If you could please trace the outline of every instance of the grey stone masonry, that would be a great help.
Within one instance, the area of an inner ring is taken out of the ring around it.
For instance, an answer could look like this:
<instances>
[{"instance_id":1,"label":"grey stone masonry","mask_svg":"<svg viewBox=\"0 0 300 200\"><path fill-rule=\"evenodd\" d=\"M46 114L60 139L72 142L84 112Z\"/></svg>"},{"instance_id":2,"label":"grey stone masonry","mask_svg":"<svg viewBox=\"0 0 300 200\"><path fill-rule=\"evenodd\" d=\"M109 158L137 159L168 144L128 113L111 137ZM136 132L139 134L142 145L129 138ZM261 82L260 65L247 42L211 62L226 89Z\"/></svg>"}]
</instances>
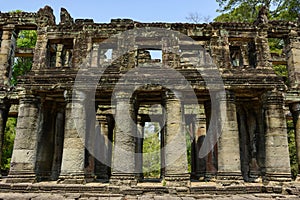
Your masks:
<instances>
[{"instance_id":1,"label":"grey stone masonry","mask_svg":"<svg viewBox=\"0 0 300 200\"><path fill-rule=\"evenodd\" d=\"M36 166L38 135L39 128L40 122L40 99L29 92L23 91L20 95L20 101L18 114L18 118L13 153L11 161L11 166L7 182L32 182L36 180Z\"/></svg>"},{"instance_id":2,"label":"grey stone masonry","mask_svg":"<svg viewBox=\"0 0 300 200\"><path fill-rule=\"evenodd\" d=\"M80 91L76 91L72 93L72 91L65 91L65 97L67 102L65 112L65 129L63 149L62 159L61 172L59 179L64 183L83 183L86 181L85 166L85 146L86 124L86 117L84 101L85 99L85 94Z\"/></svg>"},{"instance_id":3,"label":"grey stone masonry","mask_svg":"<svg viewBox=\"0 0 300 200\"><path fill-rule=\"evenodd\" d=\"M3 27L3 31L1 40L0 59L0 78L1 76L0 83L3 84L8 85L9 83L9 79L11 76L11 69L13 61L15 45L14 34L14 25L8 25Z\"/></svg>"},{"instance_id":4,"label":"grey stone masonry","mask_svg":"<svg viewBox=\"0 0 300 200\"><path fill-rule=\"evenodd\" d=\"M265 160L266 176L265 175L266 180L270 180L291 181L291 175L290 166L288 145L285 116L283 108L283 98L282 93L278 92L266 92L263 96L264 105L265 125L265 142L266 156Z\"/></svg>"},{"instance_id":5,"label":"grey stone masonry","mask_svg":"<svg viewBox=\"0 0 300 200\"><path fill-rule=\"evenodd\" d=\"M166 118L165 131L165 180L167 181L167 185L180 185L187 186L189 183L189 177L187 165L186 139L185 130L184 128L185 124L183 116L184 114L183 102L180 99L182 94L179 92L174 93L170 91L166 91L165 108L165 112L166 110L165 116Z\"/></svg>"},{"instance_id":6,"label":"grey stone masonry","mask_svg":"<svg viewBox=\"0 0 300 200\"><path fill-rule=\"evenodd\" d=\"M289 34L287 49L287 53L286 55L287 59L288 73L291 86L291 88L297 89L298 87L299 89L300 77L299 71L300 69L299 61L300 57L300 49L299 45L300 45L298 33L297 32L292 30Z\"/></svg>"},{"instance_id":7,"label":"grey stone masonry","mask_svg":"<svg viewBox=\"0 0 300 200\"><path fill-rule=\"evenodd\" d=\"M238 179L242 179L241 173L240 162L239 134L238 127L236 110L235 99L235 94L231 91L226 91L225 94L221 95L217 93L219 101L219 108L212 108L213 110L216 109L215 111L219 111L219 115L218 119L220 124L219 124L221 135L218 141L218 172L217 177L219 180Z\"/></svg>"},{"instance_id":8,"label":"grey stone masonry","mask_svg":"<svg viewBox=\"0 0 300 200\"><path fill-rule=\"evenodd\" d=\"M97 115L97 120L95 142L95 174L99 180L100 179L108 180L109 176L109 169L111 162L111 152L112 144L110 140L109 139L109 126L110 126L108 118L110 116L101 115Z\"/></svg>"},{"instance_id":9,"label":"grey stone masonry","mask_svg":"<svg viewBox=\"0 0 300 200\"><path fill-rule=\"evenodd\" d=\"M135 116L134 105L131 99L131 95L125 91L123 92L116 92L115 96L116 104L115 127L114 145L113 149L112 168L112 172L110 182L115 185L124 184L130 185L134 185L138 182L136 181L135 160L135 147L136 125L134 120Z\"/></svg>"}]
</instances>

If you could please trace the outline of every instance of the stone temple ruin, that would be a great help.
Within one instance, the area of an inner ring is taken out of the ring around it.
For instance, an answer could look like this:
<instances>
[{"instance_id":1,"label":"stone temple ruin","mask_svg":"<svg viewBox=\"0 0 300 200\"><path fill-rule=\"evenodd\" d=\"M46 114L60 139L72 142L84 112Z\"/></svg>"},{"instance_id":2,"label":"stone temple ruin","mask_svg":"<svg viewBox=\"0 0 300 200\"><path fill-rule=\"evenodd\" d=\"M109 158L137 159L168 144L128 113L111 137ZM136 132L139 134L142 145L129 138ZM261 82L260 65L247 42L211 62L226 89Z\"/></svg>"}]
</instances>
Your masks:
<instances>
[{"instance_id":1,"label":"stone temple ruin","mask_svg":"<svg viewBox=\"0 0 300 200\"><path fill-rule=\"evenodd\" d=\"M261 14L255 23L221 23L199 24L177 23L142 23L127 19L114 19L109 23L95 23L90 19L73 19L65 9L61 10L60 23L56 24L52 9L47 6L36 13L0 13L1 50L0 55L1 91L0 95L1 105L1 137L3 137L7 116L17 116L17 126L10 171L7 177L3 177L0 187L8 189L8 185L23 182L29 183L45 181L57 181L56 188L61 184L96 182L108 182L110 186L126 186L136 187L144 181L142 167L143 131L146 122L156 122L160 125L161 165L161 185L166 187L191 188L196 180L214 181L227 184L236 183L258 182L259 187L252 187L248 192L262 192L263 182L275 181L279 183L292 181L288 145L286 117L293 118L296 138L298 159L300 159L300 120L299 74L300 62L300 31L298 22L270 21ZM20 57L29 57L33 59L31 71L20 77L16 86L10 84L14 60ZM37 30L37 40L35 48L18 48L15 43L21 30ZM215 138L209 136L209 128L211 134L217 135L222 132L217 142L204 157L199 157L201 147ZM282 54L272 53L269 48L269 39L280 39L283 45ZM285 65L288 70L288 83L274 72L272 65ZM187 157L185 140L187 131L192 141L191 159ZM218 75L223 82L223 93L213 87ZM197 101L192 101L193 97L180 78L184 77L195 95ZM198 191L216 190L211 185L209 189L198 187ZM240 186L231 191L246 191ZM155 77L149 85L147 77ZM92 97L88 92L92 87L94 92ZM191 172L188 171L187 164L191 162ZM157 52L159 58L153 56L152 52ZM18 111L12 111L14 106L18 106ZM103 74L98 74L99 69L103 69ZM171 66L169 68L159 67L161 65ZM159 83L170 84L171 88ZM212 97L216 100L217 104L213 104ZM216 67L214 72L211 63ZM126 75L127 79L121 80ZM96 80L96 85L91 85Z\"/></svg>"}]
</instances>

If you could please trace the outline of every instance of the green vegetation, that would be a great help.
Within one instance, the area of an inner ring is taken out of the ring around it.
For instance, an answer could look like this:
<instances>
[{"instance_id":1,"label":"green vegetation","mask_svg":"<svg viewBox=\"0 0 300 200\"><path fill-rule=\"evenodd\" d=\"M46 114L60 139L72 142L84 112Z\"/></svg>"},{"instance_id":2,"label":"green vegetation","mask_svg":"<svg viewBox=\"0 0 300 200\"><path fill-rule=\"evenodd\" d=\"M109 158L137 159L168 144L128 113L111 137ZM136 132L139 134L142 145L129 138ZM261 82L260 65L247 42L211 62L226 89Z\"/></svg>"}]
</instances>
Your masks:
<instances>
[{"instance_id":1,"label":"green vegetation","mask_svg":"<svg viewBox=\"0 0 300 200\"><path fill-rule=\"evenodd\" d=\"M294 127L293 122L292 120L287 120L288 139L288 141L290 160L291 169L292 177L295 179L298 173L297 153L295 152L297 151L295 141Z\"/></svg>"},{"instance_id":2,"label":"green vegetation","mask_svg":"<svg viewBox=\"0 0 300 200\"><path fill-rule=\"evenodd\" d=\"M269 19L286 20L296 20L298 16L300 9L300 0L216 0L217 3L219 3L219 8L218 12L223 13L214 20L217 21L231 21L248 22L252 22L256 19L258 12L259 8L264 5L270 10L269 15L268 14Z\"/></svg>"},{"instance_id":3,"label":"green vegetation","mask_svg":"<svg viewBox=\"0 0 300 200\"><path fill-rule=\"evenodd\" d=\"M160 138L160 128L158 124L159 123L146 123L145 128L145 135L143 145L143 167L144 177L147 178L160 178L161 158L160 150L161 148L160 143L161 145Z\"/></svg>"},{"instance_id":4,"label":"green vegetation","mask_svg":"<svg viewBox=\"0 0 300 200\"><path fill-rule=\"evenodd\" d=\"M16 57L14 63L12 73L11 83L12 85L16 85L17 83L17 77L25 74L31 70L33 59L29 57ZM23 30L18 34L17 43L17 48L34 48L37 40L37 34L35 30Z\"/></svg>"},{"instance_id":5,"label":"green vegetation","mask_svg":"<svg viewBox=\"0 0 300 200\"><path fill-rule=\"evenodd\" d=\"M4 136L4 140L2 149L2 153L1 168L2 172L7 173L10 167L10 163L12 154L14 141L16 132L15 128L16 126L16 122L17 122L16 118L8 118L6 125Z\"/></svg>"}]
</instances>

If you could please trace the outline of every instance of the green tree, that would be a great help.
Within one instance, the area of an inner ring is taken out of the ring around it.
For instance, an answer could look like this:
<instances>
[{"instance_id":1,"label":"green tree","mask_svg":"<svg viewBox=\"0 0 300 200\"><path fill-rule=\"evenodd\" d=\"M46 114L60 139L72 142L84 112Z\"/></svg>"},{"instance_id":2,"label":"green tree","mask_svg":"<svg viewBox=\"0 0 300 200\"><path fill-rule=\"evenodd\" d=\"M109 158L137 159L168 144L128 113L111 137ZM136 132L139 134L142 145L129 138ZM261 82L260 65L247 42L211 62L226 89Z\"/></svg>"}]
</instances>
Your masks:
<instances>
[{"instance_id":1,"label":"green tree","mask_svg":"<svg viewBox=\"0 0 300 200\"><path fill-rule=\"evenodd\" d=\"M147 178L160 178L160 171L161 167L160 163L161 156L160 152L161 148L160 143L161 145L160 138L160 128L158 124L159 123L146 123L145 128L145 135L143 145L143 167L144 177Z\"/></svg>"},{"instance_id":2,"label":"green tree","mask_svg":"<svg viewBox=\"0 0 300 200\"><path fill-rule=\"evenodd\" d=\"M223 13L215 19L215 21L231 22L235 21L240 22L252 22L256 19L258 12L259 8L264 5L269 9L269 19L273 20L293 20L297 19L300 8L300 0L216 0L217 3L219 3L219 7L218 12Z\"/></svg>"},{"instance_id":3,"label":"green tree","mask_svg":"<svg viewBox=\"0 0 300 200\"><path fill-rule=\"evenodd\" d=\"M7 173L10 167L10 163L12 154L14 141L16 132L15 128L16 126L16 122L17 122L16 118L8 118L4 134L4 141L2 149L2 155L1 166L1 170L5 172L3 173Z\"/></svg>"}]
</instances>

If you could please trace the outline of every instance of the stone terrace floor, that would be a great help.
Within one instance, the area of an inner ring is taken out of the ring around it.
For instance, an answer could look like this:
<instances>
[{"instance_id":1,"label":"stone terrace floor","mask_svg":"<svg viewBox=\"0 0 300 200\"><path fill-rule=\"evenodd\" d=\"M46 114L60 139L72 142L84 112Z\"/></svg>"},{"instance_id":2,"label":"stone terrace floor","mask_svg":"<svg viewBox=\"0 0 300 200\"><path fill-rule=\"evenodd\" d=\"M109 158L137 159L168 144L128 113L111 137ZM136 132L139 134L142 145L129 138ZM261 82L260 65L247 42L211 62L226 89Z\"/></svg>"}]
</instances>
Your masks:
<instances>
[{"instance_id":1,"label":"stone terrace floor","mask_svg":"<svg viewBox=\"0 0 300 200\"><path fill-rule=\"evenodd\" d=\"M265 200L270 199L284 199L288 200L292 199L300 199L300 183L296 182L283 184L271 183L266 184L258 183L239 183L223 184L212 182L192 182L190 187L170 187L164 186L160 183L146 182L140 183L136 186L131 187L121 186L112 186L108 184L99 183L75 184L58 184L55 182L41 182L32 184L26 183L17 183L13 184L5 183L5 179L0 182L0 200L16 199L33 200L67 199L82 200L88 199L93 200L99 199L124 200L152 200L167 200L171 199L178 200L213 199L234 199L238 200L255 199L261 199Z\"/></svg>"}]
</instances>

